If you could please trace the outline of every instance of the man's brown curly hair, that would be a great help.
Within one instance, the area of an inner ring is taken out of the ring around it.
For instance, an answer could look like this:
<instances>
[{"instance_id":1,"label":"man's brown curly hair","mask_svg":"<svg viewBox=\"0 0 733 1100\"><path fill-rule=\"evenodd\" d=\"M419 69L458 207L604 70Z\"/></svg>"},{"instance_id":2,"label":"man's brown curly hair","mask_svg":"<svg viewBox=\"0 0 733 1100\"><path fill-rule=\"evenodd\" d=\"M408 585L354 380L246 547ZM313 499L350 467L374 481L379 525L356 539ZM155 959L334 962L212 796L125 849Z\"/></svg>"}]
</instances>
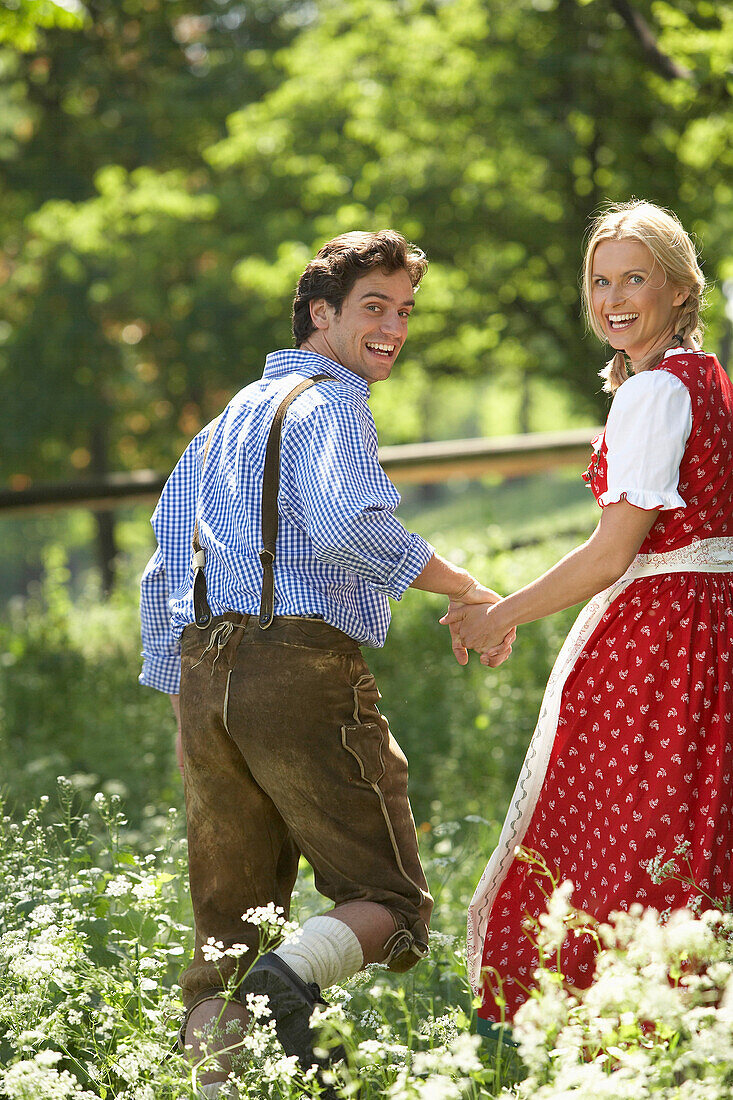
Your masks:
<instances>
[{"instance_id":1,"label":"man's brown curly hair","mask_svg":"<svg viewBox=\"0 0 733 1100\"><path fill-rule=\"evenodd\" d=\"M404 237L392 230L383 230L375 233L358 231L343 234L327 242L308 265L299 280L292 309L292 328L296 347L300 347L315 330L310 313L310 301L324 299L339 313L344 301L357 280L373 269L378 268L389 274L404 268L410 278L413 288L417 288L428 266L426 255L407 241Z\"/></svg>"}]
</instances>

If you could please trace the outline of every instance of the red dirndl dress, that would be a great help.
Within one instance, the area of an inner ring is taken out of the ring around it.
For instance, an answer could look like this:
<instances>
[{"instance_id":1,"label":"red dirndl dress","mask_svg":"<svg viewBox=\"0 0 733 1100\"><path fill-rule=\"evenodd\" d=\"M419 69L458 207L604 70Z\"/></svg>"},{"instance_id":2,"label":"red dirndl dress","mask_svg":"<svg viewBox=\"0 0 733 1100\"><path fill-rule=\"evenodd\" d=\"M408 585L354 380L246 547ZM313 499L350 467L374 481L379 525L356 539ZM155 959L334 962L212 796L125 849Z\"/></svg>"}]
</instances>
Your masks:
<instances>
[{"instance_id":1,"label":"red dirndl dress","mask_svg":"<svg viewBox=\"0 0 733 1100\"><path fill-rule=\"evenodd\" d=\"M733 435L733 385L714 356L682 351L667 354L651 374L667 372L673 379L634 377L621 387L632 422L629 437L665 449L664 423L646 428L643 419L660 407L655 391L671 385L687 404L689 421L675 460L679 507L663 506L633 565L619 582L594 598L581 613L555 665L500 840L474 895L468 919L468 965L473 989L484 998L478 1015L489 1021L509 1020L528 995L539 958L524 923L545 911L547 885L528 864L513 857L517 846L538 852L559 880L573 882L572 904L600 921L636 902L661 911L685 907L698 892L673 880L654 885L646 867L658 854L670 859L678 843L691 842L690 860L697 884L709 895L722 899L733 891ZM613 409L586 476L600 505L622 498L653 508L656 486L637 492L608 484L619 433L610 438ZM568 937L562 952L562 972L570 983L583 989L592 981L595 950L590 936ZM496 1005L494 970L501 976L506 1010ZM645 462L622 457L620 463L631 471ZM650 399L630 403L635 388Z\"/></svg>"}]
</instances>

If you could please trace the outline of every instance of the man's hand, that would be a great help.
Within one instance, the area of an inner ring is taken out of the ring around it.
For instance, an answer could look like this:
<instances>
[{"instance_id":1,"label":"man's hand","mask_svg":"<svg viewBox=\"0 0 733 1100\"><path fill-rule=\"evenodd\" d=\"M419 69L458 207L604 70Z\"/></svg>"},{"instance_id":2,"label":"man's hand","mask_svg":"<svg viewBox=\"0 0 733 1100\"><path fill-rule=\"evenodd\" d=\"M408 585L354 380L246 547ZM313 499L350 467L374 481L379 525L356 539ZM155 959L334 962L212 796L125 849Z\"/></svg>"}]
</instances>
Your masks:
<instances>
[{"instance_id":1,"label":"man's hand","mask_svg":"<svg viewBox=\"0 0 733 1100\"><path fill-rule=\"evenodd\" d=\"M494 605L501 602L501 597L495 592L471 578L468 583L455 593L451 594L448 611L439 621L443 624L449 626L454 654L459 664L466 665L468 661L467 647L476 648L466 636L462 625L469 608L476 617L484 614ZM516 629L512 627L506 631L502 637L479 650L482 655L482 663L491 667L497 667L511 654L512 644L516 637Z\"/></svg>"},{"instance_id":2,"label":"man's hand","mask_svg":"<svg viewBox=\"0 0 733 1100\"><path fill-rule=\"evenodd\" d=\"M179 770L183 777L183 760L181 730L180 705L180 694L170 694L169 696L177 724L176 749L176 757Z\"/></svg>"},{"instance_id":3,"label":"man's hand","mask_svg":"<svg viewBox=\"0 0 733 1100\"><path fill-rule=\"evenodd\" d=\"M452 615L458 615L468 606L487 606L501 601L501 597L494 591L483 586L464 569L455 565L434 553L424 568L412 582L410 587L447 595L450 601L448 612L440 621L448 624L451 632L453 651L459 664L464 665L468 662L468 654L459 628L454 629ZM509 623L499 644L489 647L485 653L486 663L494 667L499 664L509 656L515 635L513 624Z\"/></svg>"}]
</instances>

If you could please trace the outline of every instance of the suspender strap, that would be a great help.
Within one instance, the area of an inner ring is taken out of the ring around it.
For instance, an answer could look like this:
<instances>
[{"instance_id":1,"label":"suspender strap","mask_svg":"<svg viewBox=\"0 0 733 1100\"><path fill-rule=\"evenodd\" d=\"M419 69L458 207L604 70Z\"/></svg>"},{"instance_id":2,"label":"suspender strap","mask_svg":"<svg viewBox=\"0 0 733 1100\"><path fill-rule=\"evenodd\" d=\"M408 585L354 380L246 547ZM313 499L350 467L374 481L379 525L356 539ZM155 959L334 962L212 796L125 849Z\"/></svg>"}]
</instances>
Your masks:
<instances>
[{"instance_id":1,"label":"suspender strap","mask_svg":"<svg viewBox=\"0 0 733 1100\"><path fill-rule=\"evenodd\" d=\"M207 628L212 617L208 601L204 568L206 560L206 553L201 547L199 537L199 520L201 488L200 487L196 508L194 528L192 537L193 559L193 601L195 625L202 630ZM203 485L203 475L210 444L219 418L212 423L206 442L203 457L201 477L201 487Z\"/></svg>"},{"instance_id":2,"label":"suspender strap","mask_svg":"<svg viewBox=\"0 0 733 1100\"><path fill-rule=\"evenodd\" d=\"M266 450L263 480L261 508L261 526L263 547L259 555L263 570L259 623L261 629L267 629L272 623L274 615L274 569L278 524L278 498L280 478L280 453L282 426L289 405L303 392L321 380L332 380L332 376L319 374L301 382L283 399L276 412L269 434Z\"/></svg>"}]
</instances>

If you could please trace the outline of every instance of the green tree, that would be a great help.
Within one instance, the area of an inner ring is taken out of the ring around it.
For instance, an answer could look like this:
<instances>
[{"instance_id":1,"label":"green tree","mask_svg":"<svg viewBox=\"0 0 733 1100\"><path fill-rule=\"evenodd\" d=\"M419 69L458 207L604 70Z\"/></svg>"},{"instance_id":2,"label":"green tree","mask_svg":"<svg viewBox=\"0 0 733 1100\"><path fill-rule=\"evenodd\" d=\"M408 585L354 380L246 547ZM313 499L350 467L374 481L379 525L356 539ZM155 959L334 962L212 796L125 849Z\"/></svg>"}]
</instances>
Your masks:
<instances>
[{"instance_id":1,"label":"green tree","mask_svg":"<svg viewBox=\"0 0 733 1100\"><path fill-rule=\"evenodd\" d=\"M605 199L645 196L674 208L705 240L709 274L720 274L729 216L719 202L730 197L731 120L726 86L733 47L731 12L706 3L654 4L658 38L652 54L649 14L630 25L617 9L629 6L581 0L461 0L449 2L352 0L320 3L319 20L280 55L283 79L271 93L229 118L229 137L209 150L209 161L222 172L246 182L238 211L240 232L257 222L235 276L264 306L280 284L282 296L292 279L294 262L330 233L357 225L396 225L425 247L434 265L420 296L419 322L408 350L432 376L435 371L483 372L501 365L520 373L539 371L568 381L585 407L603 407L593 372L598 356L583 339L577 284L582 240L590 214Z\"/></svg>"},{"instance_id":2,"label":"green tree","mask_svg":"<svg viewBox=\"0 0 733 1100\"><path fill-rule=\"evenodd\" d=\"M84 24L85 10L80 0L67 0L56 2L52 0L4 0L0 10L0 43L7 44L21 51L33 51L38 43L40 30L56 27L76 29Z\"/></svg>"},{"instance_id":3,"label":"green tree","mask_svg":"<svg viewBox=\"0 0 733 1100\"><path fill-rule=\"evenodd\" d=\"M200 151L224 133L224 120L230 108L260 97L272 83L268 58L296 32L286 17L299 6L285 0L258 0L247 5L215 0L90 0L81 29L57 27L41 32L27 52L5 49L0 58L0 114L5 121L0 141L0 192L6 199L0 274L3 314L0 372L6 396L1 414L6 471L27 477L59 477L81 468L97 474L161 459L198 425L203 394L216 383L217 363L237 356L236 333L228 278L218 274L222 225L206 233L218 201L207 190L208 171ZM100 554L107 589L111 584L115 545L112 515L98 514Z\"/></svg>"}]
</instances>

